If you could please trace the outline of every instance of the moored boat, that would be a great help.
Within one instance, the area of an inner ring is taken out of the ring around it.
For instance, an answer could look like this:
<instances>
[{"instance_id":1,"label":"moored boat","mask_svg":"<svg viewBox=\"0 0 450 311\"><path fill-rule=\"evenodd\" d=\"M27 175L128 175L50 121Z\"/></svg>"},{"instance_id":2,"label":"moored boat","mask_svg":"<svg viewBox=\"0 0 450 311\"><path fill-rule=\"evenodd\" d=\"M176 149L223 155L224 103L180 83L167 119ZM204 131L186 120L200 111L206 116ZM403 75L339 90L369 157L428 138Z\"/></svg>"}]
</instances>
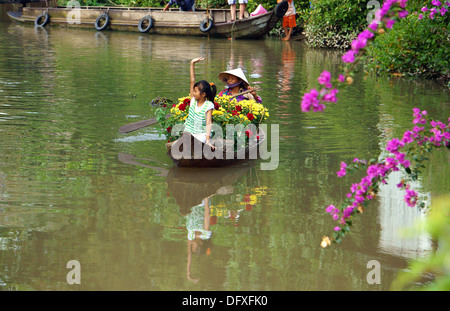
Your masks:
<instances>
[{"instance_id":1,"label":"moored boat","mask_svg":"<svg viewBox=\"0 0 450 311\"><path fill-rule=\"evenodd\" d=\"M136 31L143 33L169 35L200 36L223 37L236 39L240 38L253 39L261 38L274 28L279 19L273 10L256 16L250 16L247 11L244 19L230 22L231 17L229 9L197 9L193 12L186 12L173 9L163 12L162 8L110 7L81 7L77 8L57 7L24 7L21 12L8 12L9 17L13 20L38 26L55 25L103 30Z\"/></svg>"}]
</instances>

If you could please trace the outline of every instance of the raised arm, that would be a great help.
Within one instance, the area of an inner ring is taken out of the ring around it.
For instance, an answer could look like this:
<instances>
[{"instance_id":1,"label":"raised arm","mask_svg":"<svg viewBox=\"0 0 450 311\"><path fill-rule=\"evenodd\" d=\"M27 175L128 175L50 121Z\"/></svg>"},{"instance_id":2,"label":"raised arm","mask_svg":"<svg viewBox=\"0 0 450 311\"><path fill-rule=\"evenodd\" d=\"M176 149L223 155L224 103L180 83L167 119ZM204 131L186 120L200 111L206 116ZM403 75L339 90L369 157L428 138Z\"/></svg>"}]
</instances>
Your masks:
<instances>
[{"instance_id":1,"label":"raised arm","mask_svg":"<svg viewBox=\"0 0 450 311\"><path fill-rule=\"evenodd\" d=\"M193 89L195 82L196 84L195 73L195 63L196 63L205 59L202 57L198 57L192 60L191 59L190 70L190 98L194 97L193 96Z\"/></svg>"}]
</instances>

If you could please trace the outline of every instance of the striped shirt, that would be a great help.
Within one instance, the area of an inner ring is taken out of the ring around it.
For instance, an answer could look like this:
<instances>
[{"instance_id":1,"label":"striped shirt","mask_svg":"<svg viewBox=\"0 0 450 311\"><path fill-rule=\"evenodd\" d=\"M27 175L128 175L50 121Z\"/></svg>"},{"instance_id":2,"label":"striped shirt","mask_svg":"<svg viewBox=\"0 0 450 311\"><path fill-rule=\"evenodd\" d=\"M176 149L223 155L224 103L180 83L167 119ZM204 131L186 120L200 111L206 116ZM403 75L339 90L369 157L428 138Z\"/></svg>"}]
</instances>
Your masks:
<instances>
[{"instance_id":1,"label":"striped shirt","mask_svg":"<svg viewBox=\"0 0 450 311\"><path fill-rule=\"evenodd\" d=\"M185 125L185 131L194 134L202 133L206 133L206 114L209 110L214 109L214 104L210 101L205 101L201 107L197 107L197 101L192 97L191 102L189 109L188 116Z\"/></svg>"}]
</instances>

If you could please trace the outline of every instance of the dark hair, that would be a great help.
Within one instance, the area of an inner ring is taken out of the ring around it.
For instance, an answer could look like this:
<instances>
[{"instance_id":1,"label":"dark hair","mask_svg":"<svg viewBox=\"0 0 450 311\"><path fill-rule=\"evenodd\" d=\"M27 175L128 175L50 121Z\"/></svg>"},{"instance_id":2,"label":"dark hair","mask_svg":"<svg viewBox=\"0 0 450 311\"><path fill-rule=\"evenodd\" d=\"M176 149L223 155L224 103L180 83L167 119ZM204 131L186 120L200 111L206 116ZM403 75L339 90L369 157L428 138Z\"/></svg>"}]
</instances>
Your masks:
<instances>
[{"instance_id":1,"label":"dark hair","mask_svg":"<svg viewBox=\"0 0 450 311\"><path fill-rule=\"evenodd\" d=\"M209 101L214 102L215 97L217 92L217 88L216 88L215 84L209 85L211 84L204 80L200 80L202 81L199 81L194 84L194 88L197 87L198 87L200 92L203 93L205 93L206 97Z\"/></svg>"}]
</instances>

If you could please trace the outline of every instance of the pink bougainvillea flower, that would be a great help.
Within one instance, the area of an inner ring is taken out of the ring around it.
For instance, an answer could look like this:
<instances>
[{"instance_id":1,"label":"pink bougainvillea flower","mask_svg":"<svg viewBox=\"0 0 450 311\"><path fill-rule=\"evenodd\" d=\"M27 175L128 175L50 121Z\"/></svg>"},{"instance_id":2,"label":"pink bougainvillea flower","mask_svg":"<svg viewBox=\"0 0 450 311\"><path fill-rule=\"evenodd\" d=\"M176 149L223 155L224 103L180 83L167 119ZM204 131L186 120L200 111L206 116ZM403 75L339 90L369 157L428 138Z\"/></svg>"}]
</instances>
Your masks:
<instances>
[{"instance_id":1,"label":"pink bougainvillea flower","mask_svg":"<svg viewBox=\"0 0 450 311\"><path fill-rule=\"evenodd\" d=\"M399 14L398 12L399 18L404 18L410 13L406 10L402 10L404 11L400 11Z\"/></svg>"},{"instance_id":2,"label":"pink bougainvillea flower","mask_svg":"<svg viewBox=\"0 0 450 311\"><path fill-rule=\"evenodd\" d=\"M367 39L362 39L356 38L358 39L353 40L351 44L352 49L356 51L360 51L359 50L364 48L365 47L367 43Z\"/></svg>"},{"instance_id":3,"label":"pink bougainvillea flower","mask_svg":"<svg viewBox=\"0 0 450 311\"><path fill-rule=\"evenodd\" d=\"M399 0L398 2L400 7L405 8L407 4L407 1L409 0Z\"/></svg>"},{"instance_id":4,"label":"pink bougainvillea flower","mask_svg":"<svg viewBox=\"0 0 450 311\"><path fill-rule=\"evenodd\" d=\"M305 93L305 94L302 99L301 106L301 108L303 112L307 112L310 111L312 106L317 105L318 105L320 101L319 101L318 97L319 93L316 89L312 89L309 93Z\"/></svg>"},{"instance_id":5,"label":"pink bougainvillea flower","mask_svg":"<svg viewBox=\"0 0 450 311\"><path fill-rule=\"evenodd\" d=\"M432 0L432 5L437 6L441 6L441 2L438 0Z\"/></svg>"},{"instance_id":6,"label":"pink bougainvillea flower","mask_svg":"<svg viewBox=\"0 0 450 311\"><path fill-rule=\"evenodd\" d=\"M344 177L342 176L346 175L346 170L347 164L345 162L341 162L340 169L341 170L337 172L337 176L340 177Z\"/></svg>"},{"instance_id":7,"label":"pink bougainvillea flower","mask_svg":"<svg viewBox=\"0 0 450 311\"><path fill-rule=\"evenodd\" d=\"M330 87L332 86L330 82L331 80L331 73L325 70L320 75L318 79L319 84L324 85L328 88L332 88Z\"/></svg>"},{"instance_id":8,"label":"pink bougainvillea flower","mask_svg":"<svg viewBox=\"0 0 450 311\"><path fill-rule=\"evenodd\" d=\"M336 94L339 92L338 89L333 89L331 90L323 96L323 100L325 101L332 102L336 103L337 101Z\"/></svg>"},{"instance_id":9,"label":"pink bougainvillea flower","mask_svg":"<svg viewBox=\"0 0 450 311\"><path fill-rule=\"evenodd\" d=\"M340 219L339 218L339 209L337 208L333 205L329 205L326 209L326 212L331 214L334 220Z\"/></svg>"},{"instance_id":10,"label":"pink bougainvillea flower","mask_svg":"<svg viewBox=\"0 0 450 311\"><path fill-rule=\"evenodd\" d=\"M405 159L406 154L402 153L398 153L395 157L399 164L405 167L406 168L408 168L410 165L411 164L409 160Z\"/></svg>"},{"instance_id":11,"label":"pink bougainvillea flower","mask_svg":"<svg viewBox=\"0 0 450 311\"><path fill-rule=\"evenodd\" d=\"M374 34L370 31L366 29L367 30L362 31L358 36L358 39L370 39L374 37Z\"/></svg>"},{"instance_id":12,"label":"pink bougainvillea flower","mask_svg":"<svg viewBox=\"0 0 450 311\"><path fill-rule=\"evenodd\" d=\"M355 56L357 53L357 52L353 50L348 50L342 57L342 61L346 63L353 63L355 60Z\"/></svg>"},{"instance_id":13,"label":"pink bougainvillea flower","mask_svg":"<svg viewBox=\"0 0 450 311\"><path fill-rule=\"evenodd\" d=\"M417 201L418 195L414 190L410 189L406 189L406 193L404 197L404 199L408 206L413 207L415 206Z\"/></svg>"},{"instance_id":14,"label":"pink bougainvillea flower","mask_svg":"<svg viewBox=\"0 0 450 311\"><path fill-rule=\"evenodd\" d=\"M414 133L412 131L408 130L404 133L402 140L401 140L404 144L408 144L412 142L413 142Z\"/></svg>"},{"instance_id":15,"label":"pink bougainvillea flower","mask_svg":"<svg viewBox=\"0 0 450 311\"><path fill-rule=\"evenodd\" d=\"M376 32L378 28L378 22L373 22L367 27L374 32Z\"/></svg>"},{"instance_id":16,"label":"pink bougainvillea flower","mask_svg":"<svg viewBox=\"0 0 450 311\"><path fill-rule=\"evenodd\" d=\"M424 130L424 127L420 127L416 125L416 127L415 125L412 131L416 133L418 133Z\"/></svg>"},{"instance_id":17,"label":"pink bougainvillea flower","mask_svg":"<svg viewBox=\"0 0 450 311\"><path fill-rule=\"evenodd\" d=\"M398 150L400 147L404 146L404 143L398 139L396 138L394 138L387 143L386 150L390 152L395 154Z\"/></svg>"},{"instance_id":18,"label":"pink bougainvillea flower","mask_svg":"<svg viewBox=\"0 0 450 311\"><path fill-rule=\"evenodd\" d=\"M392 29L393 25L395 24L395 20L387 18L385 20L386 28Z\"/></svg>"}]
</instances>

